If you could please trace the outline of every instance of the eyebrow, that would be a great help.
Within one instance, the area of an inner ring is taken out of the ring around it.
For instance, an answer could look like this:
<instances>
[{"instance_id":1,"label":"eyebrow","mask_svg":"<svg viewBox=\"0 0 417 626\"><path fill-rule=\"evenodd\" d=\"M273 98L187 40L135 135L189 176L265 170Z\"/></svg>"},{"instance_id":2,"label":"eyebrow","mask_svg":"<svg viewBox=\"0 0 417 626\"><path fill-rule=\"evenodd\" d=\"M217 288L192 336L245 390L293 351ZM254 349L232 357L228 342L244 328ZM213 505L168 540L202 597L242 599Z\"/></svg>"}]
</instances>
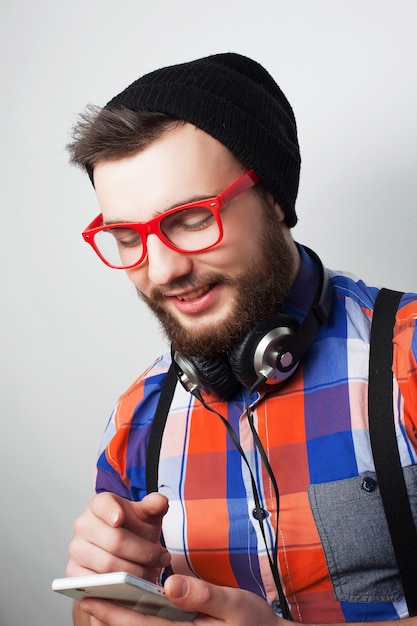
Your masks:
<instances>
[{"instance_id":1,"label":"eyebrow","mask_svg":"<svg viewBox=\"0 0 417 626\"><path fill-rule=\"evenodd\" d=\"M214 195L200 195L191 197L187 201L173 204L172 206L162 211L156 212L151 219L151 220L173 209L177 208L200 201L204 200L208 200L212 198L216 198L221 192ZM134 223L138 224L143 222L128 220L112 220L104 222L103 219L103 225L122 224L126 223L127 224ZM149 220L145 220L148 222Z\"/></svg>"}]
</instances>

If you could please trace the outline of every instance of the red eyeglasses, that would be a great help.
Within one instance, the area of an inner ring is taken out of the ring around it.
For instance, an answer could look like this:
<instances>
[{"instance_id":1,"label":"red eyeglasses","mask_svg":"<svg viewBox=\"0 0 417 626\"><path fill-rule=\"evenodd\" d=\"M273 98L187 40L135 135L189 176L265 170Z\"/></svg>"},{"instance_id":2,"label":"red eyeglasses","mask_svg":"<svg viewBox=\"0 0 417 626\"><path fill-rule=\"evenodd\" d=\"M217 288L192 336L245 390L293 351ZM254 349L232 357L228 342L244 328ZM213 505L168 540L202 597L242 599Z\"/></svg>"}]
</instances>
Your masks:
<instances>
[{"instance_id":1,"label":"red eyeglasses","mask_svg":"<svg viewBox=\"0 0 417 626\"><path fill-rule=\"evenodd\" d=\"M179 252L187 254L206 251L219 243L223 236L223 228L220 213L225 204L231 201L258 183L259 179L254 170L250 170L217 196L175 207L148 221L135 223L123 222L104 224L102 214L98 215L82 233L84 240L89 243L100 258L107 266L117 269L128 269L136 267L142 263L147 253L147 236L154 233L168 247Z\"/></svg>"}]
</instances>

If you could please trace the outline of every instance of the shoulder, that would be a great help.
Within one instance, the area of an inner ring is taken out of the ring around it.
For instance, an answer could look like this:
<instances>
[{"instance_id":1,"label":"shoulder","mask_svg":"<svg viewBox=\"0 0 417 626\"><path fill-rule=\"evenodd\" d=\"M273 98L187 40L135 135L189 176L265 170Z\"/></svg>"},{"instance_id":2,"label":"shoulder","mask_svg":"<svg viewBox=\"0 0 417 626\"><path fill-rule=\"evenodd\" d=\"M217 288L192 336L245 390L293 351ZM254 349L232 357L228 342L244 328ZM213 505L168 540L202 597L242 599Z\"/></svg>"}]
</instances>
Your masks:
<instances>
[{"instance_id":1,"label":"shoulder","mask_svg":"<svg viewBox=\"0 0 417 626\"><path fill-rule=\"evenodd\" d=\"M355 339L359 338L368 341L375 307L375 302L381 288L366 285L363 281L350 274L330 270L329 275L333 288L333 304L335 312L333 322L334 327L342 326L347 329L346 335ZM393 332L393 371L408 408L414 415L417 404L417 293L405 292L401 297L396 314Z\"/></svg>"},{"instance_id":2,"label":"shoulder","mask_svg":"<svg viewBox=\"0 0 417 626\"><path fill-rule=\"evenodd\" d=\"M367 285L364 281L353 274L332 270L328 270L329 276L333 289L333 297L335 301L343 302L346 307L348 302L361 308L365 313L373 312L374 304L380 288Z\"/></svg>"},{"instance_id":3,"label":"shoulder","mask_svg":"<svg viewBox=\"0 0 417 626\"><path fill-rule=\"evenodd\" d=\"M367 315L372 319L376 299L382 287L368 285L364 281L353 274L332 270L328 270L329 276L333 289L333 296L334 300L343 301L346 307L348 302L360 308ZM397 319L397 323L406 318L409 320L417 318L417 293L407 292L402 295L398 308Z\"/></svg>"},{"instance_id":4,"label":"shoulder","mask_svg":"<svg viewBox=\"0 0 417 626\"><path fill-rule=\"evenodd\" d=\"M153 417L153 411L137 413L137 407L143 407L147 405L156 405L160 395L171 361L171 357L168 353L161 356L152 363L130 386L119 398L115 410L115 423L117 429L122 427L133 421L143 419L146 421Z\"/></svg>"},{"instance_id":5,"label":"shoulder","mask_svg":"<svg viewBox=\"0 0 417 626\"><path fill-rule=\"evenodd\" d=\"M157 359L120 397L108 423L102 439L97 466L96 491L111 491L127 498L137 500L142 498L146 493L145 471L147 446L150 432L159 398L171 360L168 354Z\"/></svg>"},{"instance_id":6,"label":"shoulder","mask_svg":"<svg viewBox=\"0 0 417 626\"><path fill-rule=\"evenodd\" d=\"M358 339L368 343L370 338L370 334L376 299L381 289L379 286L373 286L369 285L355 275L345 272L327 270L332 288L332 309L329 322L328 332L345 338ZM414 358L417 358L417 293L403 293L397 310L394 331L394 341L401 343L401 350L400 354L404 355L404 350L414 353Z\"/></svg>"}]
</instances>

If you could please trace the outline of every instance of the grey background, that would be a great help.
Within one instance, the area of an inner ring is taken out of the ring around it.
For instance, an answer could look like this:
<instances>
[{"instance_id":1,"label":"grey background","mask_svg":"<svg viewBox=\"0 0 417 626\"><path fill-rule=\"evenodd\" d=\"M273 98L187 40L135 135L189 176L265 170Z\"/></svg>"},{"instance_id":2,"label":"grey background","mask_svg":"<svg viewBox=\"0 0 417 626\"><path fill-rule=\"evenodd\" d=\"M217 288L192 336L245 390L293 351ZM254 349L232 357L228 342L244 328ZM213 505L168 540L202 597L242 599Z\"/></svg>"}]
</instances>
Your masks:
<instances>
[{"instance_id":1,"label":"grey background","mask_svg":"<svg viewBox=\"0 0 417 626\"><path fill-rule=\"evenodd\" d=\"M1 417L0 626L70 626L70 601L49 591L52 578L63 576L74 518L84 509L93 491L93 467L101 435L116 398L165 346L159 330L139 301L125 276L100 264L81 239L80 232L99 210L88 178L67 165L65 146L75 117L89 101L101 105L140 75L155 68L221 51L235 51L252 56L266 66L292 102L297 117L303 160L300 192L297 207L300 222L293 235L317 251L329 268L350 270L374 284L416 291L417 106L417 3L413 0L238 0L202 2L190 0L90 0L65 2L58 0L2 0L0 5L1 85L1 318Z\"/></svg>"}]
</instances>

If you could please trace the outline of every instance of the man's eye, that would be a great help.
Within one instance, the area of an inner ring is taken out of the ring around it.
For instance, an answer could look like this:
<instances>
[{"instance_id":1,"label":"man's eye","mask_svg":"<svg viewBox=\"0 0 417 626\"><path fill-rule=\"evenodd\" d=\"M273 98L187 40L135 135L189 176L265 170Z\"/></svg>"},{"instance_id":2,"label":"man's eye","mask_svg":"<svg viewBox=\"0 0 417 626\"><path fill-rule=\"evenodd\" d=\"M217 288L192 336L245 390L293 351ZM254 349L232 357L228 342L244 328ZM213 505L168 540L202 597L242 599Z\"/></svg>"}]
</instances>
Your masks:
<instances>
[{"instance_id":1,"label":"man's eye","mask_svg":"<svg viewBox=\"0 0 417 626\"><path fill-rule=\"evenodd\" d=\"M115 229L110 229L106 232L110 233L115 239L119 247L133 247L141 244L141 239L138 233L134 230L130 229L126 229L114 228Z\"/></svg>"},{"instance_id":2,"label":"man's eye","mask_svg":"<svg viewBox=\"0 0 417 626\"><path fill-rule=\"evenodd\" d=\"M162 222L161 226L166 233L167 229L171 232L175 230L190 230L190 231L203 229L210 225L214 218L214 216L212 212L203 207L198 207L196 208L183 210L168 216Z\"/></svg>"}]
</instances>

